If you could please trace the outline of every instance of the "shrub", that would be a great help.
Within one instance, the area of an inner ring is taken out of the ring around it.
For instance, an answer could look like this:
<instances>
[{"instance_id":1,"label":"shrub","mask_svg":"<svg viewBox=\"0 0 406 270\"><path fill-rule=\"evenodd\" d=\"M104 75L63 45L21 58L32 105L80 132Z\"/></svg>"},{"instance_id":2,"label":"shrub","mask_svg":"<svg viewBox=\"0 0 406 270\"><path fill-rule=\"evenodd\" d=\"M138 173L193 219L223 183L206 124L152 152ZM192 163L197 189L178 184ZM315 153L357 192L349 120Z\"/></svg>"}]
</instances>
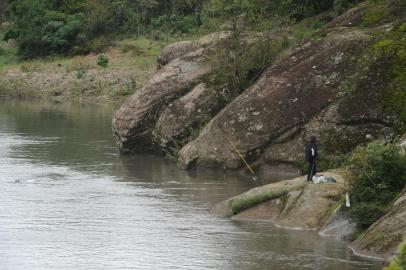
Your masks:
<instances>
[{"instance_id":1,"label":"shrub","mask_svg":"<svg viewBox=\"0 0 406 270\"><path fill-rule=\"evenodd\" d=\"M359 230L363 230L367 228L378 219L385 214L398 194L402 191L406 183L406 157L401 155L399 147L392 144L386 144L378 142L374 142L365 146L357 147L350 156L347 161L347 170L349 174L349 184L351 191L353 206L350 210L350 216L356 223Z\"/></svg>"},{"instance_id":2,"label":"shrub","mask_svg":"<svg viewBox=\"0 0 406 270\"><path fill-rule=\"evenodd\" d=\"M90 62L86 57L77 56L73 58L71 62L67 67L67 72L73 72L71 71L79 72L77 71L84 73L88 70L92 68L92 64ZM93 65L94 67L94 64Z\"/></svg>"},{"instance_id":3,"label":"shrub","mask_svg":"<svg viewBox=\"0 0 406 270\"><path fill-rule=\"evenodd\" d=\"M384 268L384 270L406 270L406 241L403 242L403 243L399 245L398 252L394 259L391 262L389 266Z\"/></svg>"},{"instance_id":4,"label":"shrub","mask_svg":"<svg viewBox=\"0 0 406 270\"><path fill-rule=\"evenodd\" d=\"M398 116L399 120L396 126L400 133L406 132L406 44L404 41L406 38L406 25L403 23L394 28L392 31L385 33L383 37L373 45L371 49L372 53L372 56L379 60L378 62L381 66L385 66L384 74L382 74L385 82L385 86L384 90L381 94L381 98L386 111L393 113Z\"/></svg>"},{"instance_id":5,"label":"shrub","mask_svg":"<svg viewBox=\"0 0 406 270\"><path fill-rule=\"evenodd\" d=\"M106 55L102 54L100 54L97 58L97 65L102 66L100 67L106 68L108 65L109 61Z\"/></svg>"},{"instance_id":6,"label":"shrub","mask_svg":"<svg viewBox=\"0 0 406 270\"><path fill-rule=\"evenodd\" d=\"M95 53L99 53L104 51L110 44L110 43L107 37L103 36L101 36L88 41L81 47L79 46L75 47L79 49L78 52L82 52L86 53L90 52Z\"/></svg>"},{"instance_id":7,"label":"shrub","mask_svg":"<svg viewBox=\"0 0 406 270\"><path fill-rule=\"evenodd\" d=\"M363 17L363 25L367 26L371 26L378 23L387 16L389 15L389 10L384 8L375 8L377 9L372 9L367 12Z\"/></svg>"}]
</instances>

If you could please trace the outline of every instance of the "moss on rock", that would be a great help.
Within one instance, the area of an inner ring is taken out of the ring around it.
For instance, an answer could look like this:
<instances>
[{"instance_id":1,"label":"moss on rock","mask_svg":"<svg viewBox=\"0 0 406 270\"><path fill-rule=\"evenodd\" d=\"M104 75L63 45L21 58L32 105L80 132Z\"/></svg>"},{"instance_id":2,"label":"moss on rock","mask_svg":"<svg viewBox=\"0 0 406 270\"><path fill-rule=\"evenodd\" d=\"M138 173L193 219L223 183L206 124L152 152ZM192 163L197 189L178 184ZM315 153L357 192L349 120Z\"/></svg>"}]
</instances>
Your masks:
<instances>
[{"instance_id":1,"label":"moss on rock","mask_svg":"<svg viewBox=\"0 0 406 270\"><path fill-rule=\"evenodd\" d=\"M238 198L233 199L231 202L231 207L234 214L238 214L244 210L248 209L265 202L268 201L277 199L282 197L287 194L288 194L288 190L284 189L282 189L282 190L266 192L259 194Z\"/></svg>"}]
</instances>

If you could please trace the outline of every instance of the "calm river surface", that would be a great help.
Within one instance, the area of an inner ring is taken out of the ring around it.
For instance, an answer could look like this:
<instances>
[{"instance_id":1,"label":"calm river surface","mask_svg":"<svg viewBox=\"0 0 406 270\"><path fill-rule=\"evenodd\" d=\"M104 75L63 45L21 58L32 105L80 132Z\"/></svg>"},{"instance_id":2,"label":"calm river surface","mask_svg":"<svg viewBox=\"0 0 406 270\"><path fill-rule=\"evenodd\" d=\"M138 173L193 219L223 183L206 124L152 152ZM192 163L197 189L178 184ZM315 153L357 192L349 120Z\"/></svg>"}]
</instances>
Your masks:
<instances>
[{"instance_id":1,"label":"calm river surface","mask_svg":"<svg viewBox=\"0 0 406 270\"><path fill-rule=\"evenodd\" d=\"M313 233L278 229L266 223L237 222L212 216L208 210L217 202L251 188L250 180L240 175L221 171L203 170L192 173L177 170L176 165L161 158L148 156L119 157L111 133L110 124L114 105L45 104L34 102L20 102L0 101L0 269L14 270L25 269L221 269L239 269L243 270L258 269L318 269L341 270L381 269L378 263L353 256L341 241L320 237Z\"/></svg>"}]
</instances>

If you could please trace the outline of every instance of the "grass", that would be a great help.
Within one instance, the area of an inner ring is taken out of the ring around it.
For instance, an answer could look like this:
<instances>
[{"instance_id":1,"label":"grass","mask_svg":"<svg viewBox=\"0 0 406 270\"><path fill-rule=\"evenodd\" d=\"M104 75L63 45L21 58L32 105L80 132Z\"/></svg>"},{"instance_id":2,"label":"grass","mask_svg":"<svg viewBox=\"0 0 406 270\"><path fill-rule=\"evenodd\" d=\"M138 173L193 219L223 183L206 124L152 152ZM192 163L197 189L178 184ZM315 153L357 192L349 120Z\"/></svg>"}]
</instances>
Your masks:
<instances>
[{"instance_id":1,"label":"grass","mask_svg":"<svg viewBox=\"0 0 406 270\"><path fill-rule=\"evenodd\" d=\"M36 89L32 87L25 82L21 80L15 79L5 79L1 77L0 78L0 98L4 98L4 97L8 98L21 99L34 99L38 97L39 93Z\"/></svg>"},{"instance_id":2,"label":"grass","mask_svg":"<svg viewBox=\"0 0 406 270\"><path fill-rule=\"evenodd\" d=\"M231 202L231 207L234 214L237 214L245 210L253 207L262 203L272 200L277 199L287 194L289 192L285 189L273 192L266 192L253 196L244 196L240 198L233 199Z\"/></svg>"},{"instance_id":3,"label":"grass","mask_svg":"<svg viewBox=\"0 0 406 270\"><path fill-rule=\"evenodd\" d=\"M115 42L113 46L107 49L103 54L107 56L109 62L107 67L103 68L97 65L97 55L93 54L61 57L51 57L20 61L17 55L17 48L0 40L0 96L4 97L24 99L41 98L52 98L57 91L59 96L66 98L93 98L103 97L108 100L115 100L127 97L141 87L152 74L156 67L156 59L161 49L166 43L149 39L144 37L129 36ZM0 37L4 34L6 30L4 26L0 28Z\"/></svg>"},{"instance_id":4,"label":"grass","mask_svg":"<svg viewBox=\"0 0 406 270\"><path fill-rule=\"evenodd\" d=\"M5 24L1 25L0 26L0 71L9 65L16 64L18 60L16 48L12 46L4 41L3 42L3 37L7 30L7 28Z\"/></svg>"}]
</instances>

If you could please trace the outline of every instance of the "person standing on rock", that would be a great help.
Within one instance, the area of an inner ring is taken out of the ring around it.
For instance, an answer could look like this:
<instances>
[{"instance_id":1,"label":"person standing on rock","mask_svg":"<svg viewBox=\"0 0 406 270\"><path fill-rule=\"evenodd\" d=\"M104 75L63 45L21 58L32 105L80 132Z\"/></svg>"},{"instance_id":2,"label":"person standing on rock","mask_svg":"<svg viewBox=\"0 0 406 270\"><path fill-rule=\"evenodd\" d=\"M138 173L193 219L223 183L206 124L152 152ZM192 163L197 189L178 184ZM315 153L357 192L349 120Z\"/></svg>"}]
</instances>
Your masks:
<instances>
[{"instance_id":1,"label":"person standing on rock","mask_svg":"<svg viewBox=\"0 0 406 270\"><path fill-rule=\"evenodd\" d=\"M308 163L308 172L307 181L312 181L313 176L316 174L317 168L316 166L317 152L316 137L312 136L309 141L306 145L305 156L306 160Z\"/></svg>"}]
</instances>

